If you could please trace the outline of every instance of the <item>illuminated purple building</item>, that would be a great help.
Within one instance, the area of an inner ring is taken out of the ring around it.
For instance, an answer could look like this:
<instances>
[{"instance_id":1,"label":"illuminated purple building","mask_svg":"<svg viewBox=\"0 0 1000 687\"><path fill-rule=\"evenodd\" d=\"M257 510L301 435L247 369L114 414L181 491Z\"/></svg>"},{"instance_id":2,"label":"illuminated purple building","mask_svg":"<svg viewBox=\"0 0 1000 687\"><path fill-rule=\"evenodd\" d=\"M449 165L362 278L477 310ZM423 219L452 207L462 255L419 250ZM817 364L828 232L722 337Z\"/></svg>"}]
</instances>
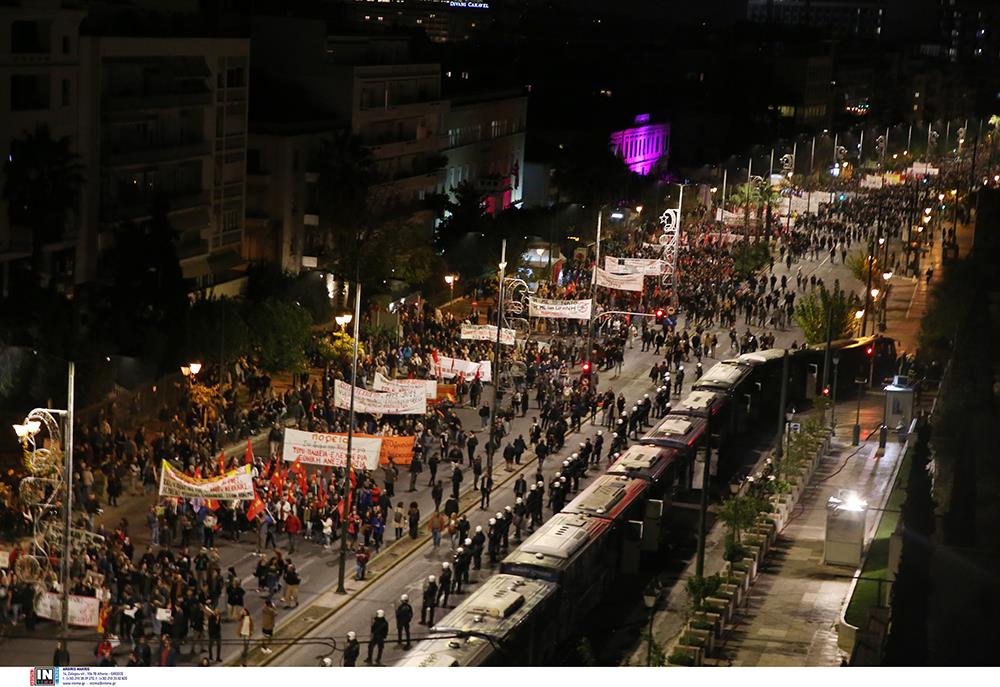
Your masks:
<instances>
[{"instance_id":1,"label":"illuminated purple building","mask_svg":"<svg viewBox=\"0 0 1000 687\"><path fill-rule=\"evenodd\" d=\"M659 161L668 158L670 143L670 125L649 123L649 114L636 115L634 122L636 126L620 131L612 133L610 139L610 148L612 153L622 158L631 171L647 176Z\"/></svg>"}]
</instances>

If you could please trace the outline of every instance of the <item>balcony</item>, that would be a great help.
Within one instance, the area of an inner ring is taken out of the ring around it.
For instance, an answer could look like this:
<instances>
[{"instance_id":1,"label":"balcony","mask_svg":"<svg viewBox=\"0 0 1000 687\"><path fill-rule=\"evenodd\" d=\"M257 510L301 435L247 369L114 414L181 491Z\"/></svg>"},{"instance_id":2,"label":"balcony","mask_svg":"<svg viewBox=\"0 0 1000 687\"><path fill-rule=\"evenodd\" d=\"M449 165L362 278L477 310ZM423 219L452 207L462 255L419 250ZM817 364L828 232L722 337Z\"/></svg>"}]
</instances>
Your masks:
<instances>
[{"instance_id":1,"label":"balcony","mask_svg":"<svg viewBox=\"0 0 1000 687\"><path fill-rule=\"evenodd\" d=\"M105 156L108 167L122 167L153 164L199 158L210 154L211 150L210 143L203 141L192 141L182 143L135 150L111 149Z\"/></svg>"},{"instance_id":2,"label":"balcony","mask_svg":"<svg viewBox=\"0 0 1000 687\"><path fill-rule=\"evenodd\" d=\"M395 136L388 134L367 140L366 144L375 159L383 159L418 153L437 153L443 150L447 144L448 137L444 134L431 135L421 139L411 138L404 140L394 140Z\"/></svg>"},{"instance_id":3,"label":"balcony","mask_svg":"<svg viewBox=\"0 0 1000 687\"><path fill-rule=\"evenodd\" d=\"M104 100L106 109L113 112L160 109L170 109L195 106L206 106L211 104L211 93L206 90L202 92L166 94L162 93L107 95Z\"/></svg>"}]
</instances>

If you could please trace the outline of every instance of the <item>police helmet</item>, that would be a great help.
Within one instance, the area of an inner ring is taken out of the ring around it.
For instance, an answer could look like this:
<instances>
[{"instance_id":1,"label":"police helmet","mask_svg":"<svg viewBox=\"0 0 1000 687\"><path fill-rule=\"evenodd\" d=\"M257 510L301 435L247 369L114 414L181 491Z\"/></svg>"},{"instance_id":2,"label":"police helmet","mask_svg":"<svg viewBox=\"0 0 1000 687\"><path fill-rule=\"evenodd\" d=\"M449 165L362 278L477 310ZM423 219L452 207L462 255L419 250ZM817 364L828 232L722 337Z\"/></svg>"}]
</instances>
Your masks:
<instances>
[{"instance_id":1,"label":"police helmet","mask_svg":"<svg viewBox=\"0 0 1000 687\"><path fill-rule=\"evenodd\" d=\"M476 533L481 533L482 531L482 526L476 526L476 530L475 528Z\"/></svg>"},{"instance_id":2,"label":"police helmet","mask_svg":"<svg viewBox=\"0 0 1000 687\"><path fill-rule=\"evenodd\" d=\"M465 547L466 546L470 546L472 545L472 541L471 538L466 538L463 543Z\"/></svg>"},{"instance_id":3,"label":"police helmet","mask_svg":"<svg viewBox=\"0 0 1000 687\"><path fill-rule=\"evenodd\" d=\"M505 506L505 512L511 512L512 510L511 506Z\"/></svg>"},{"instance_id":4,"label":"police helmet","mask_svg":"<svg viewBox=\"0 0 1000 687\"><path fill-rule=\"evenodd\" d=\"M434 582L436 581L436 577L433 575L429 575L428 578L428 582Z\"/></svg>"},{"instance_id":5,"label":"police helmet","mask_svg":"<svg viewBox=\"0 0 1000 687\"><path fill-rule=\"evenodd\" d=\"M348 639L353 641L356 637L356 632L350 630L347 634Z\"/></svg>"},{"instance_id":6,"label":"police helmet","mask_svg":"<svg viewBox=\"0 0 1000 687\"><path fill-rule=\"evenodd\" d=\"M405 593L400 596L400 601L403 602L408 602L409 598L407 594L406 595Z\"/></svg>"},{"instance_id":7,"label":"police helmet","mask_svg":"<svg viewBox=\"0 0 1000 687\"><path fill-rule=\"evenodd\" d=\"M599 430L598 429L597 436L603 436L603 431Z\"/></svg>"},{"instance_id":8,"label":"police helmet","mask_svg":"<svg viewBox=\"0 0 1000 687\"><path fill-rule=\"evenodd\" d=\"M644 398L647 399L649 398L649 394L644 394Z\"/></svg>"},{"instance_id":9,"label":"police helmet","mask_svg":"<svg viewBox=\"0 0 1000 687\"><path fill-rule=\"evenodd\" d=\"M442 562L442 569L449 569L450 567L450 563L448 562Z\"/></svg>"},{"instance_id":10,"label":"police helmet","mask_svg":"<svg viewBox=\"0 0 1000 687\"><path fill-rule=\"evenodd\" d=\"M464 547L461 547L461 546L456 549L456 553L459 554L463 554L464 552Z\"/></svg>"},{"instance_id":11,"label":"police helmet","mask_svg":"<svg viewBox=\"0 0 1000 687\"><path fill-rule=\"evenodd\" d=\"M562 484L563 483L567 482L567 478L565 477L560 477L559 480Z\"/></svg>"},{"instance_id":12,"label":"police helmet","mask_svg":"<svg viewBox=\"0 0 1000 687\"><path fill-rule=\"evenodd\" d=\"M535 484L533 484L529 487L529 491L533 491L537 490L537 488Z\"/></svg>"},{"instance_id":13,"label":"police helmet","mask_svg":"<svg viewBox=\"0 0 1000 687\"><path fill-rule=\"evenodd\" d=\"M495 519L500 520L503 516L502 512L497 512L495 515Z\"/></svg>"},{"instance_id":14,"label":"police helmet","mask_svg":"<svg viewBox=\"0 0 1000 687\"><path fill-rule=\"evenodd\" d=\"M517 497L516 500L516 505L519 505L523 503L523 499L521 497ZM534 488L533 486L532 489Z\"/></svg>"},{"instance_id":15,"label":"police helmet","mask_svg":"<svg viewBox=\"0 0 1000 687\"><path fill-rule=\"evenodd\" d=\"M376 611L376 617L379 618L383 618L384 616L384 610L380 609Z\"/></svg>"},{"instance_id":16,"label":"police helmet","mask_svg":"<svg viewBox=\"0 0 1000 687\"><path fill-rule=\"evenodd\" d=\"M540 480L540 481L537 482L537 486L541 488L544 488L544 482Z\"/></svg>"},{"instance_id":17,"label":"police helmet","mask_svg":"<svg viewBox=\"0 0 1000 687\"><path fill-rule=\"evenodd\" d=\"M489 525L492 526L496 524L496 519L494 518L490 518L489 521Z\"/></svg>"}]
</instances>

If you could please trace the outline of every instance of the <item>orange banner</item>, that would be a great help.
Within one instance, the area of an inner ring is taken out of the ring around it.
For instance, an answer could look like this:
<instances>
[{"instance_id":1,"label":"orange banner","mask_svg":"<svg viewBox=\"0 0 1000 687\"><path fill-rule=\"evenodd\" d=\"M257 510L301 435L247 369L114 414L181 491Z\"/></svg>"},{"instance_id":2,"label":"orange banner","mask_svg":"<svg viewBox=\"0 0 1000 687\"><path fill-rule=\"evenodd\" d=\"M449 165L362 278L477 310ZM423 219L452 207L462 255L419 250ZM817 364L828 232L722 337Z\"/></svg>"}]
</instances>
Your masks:
<instances>
[{"instance_id":1,"label":"orange banner","mask_svg":"<svg viewBox=\"0 0 1000 687\"><path fill-rule=\"evenodd\" d=\"M415 441L415 436L385 436L362 434L358 433L353 436L363 438L376 438L381 440L381 445L379 459L380 465L387 465L391 456L396 465L408 465L412 462L413 448ZM346 436L346 434L341 434L341 436Z\"/></svg>"}]
</instances>

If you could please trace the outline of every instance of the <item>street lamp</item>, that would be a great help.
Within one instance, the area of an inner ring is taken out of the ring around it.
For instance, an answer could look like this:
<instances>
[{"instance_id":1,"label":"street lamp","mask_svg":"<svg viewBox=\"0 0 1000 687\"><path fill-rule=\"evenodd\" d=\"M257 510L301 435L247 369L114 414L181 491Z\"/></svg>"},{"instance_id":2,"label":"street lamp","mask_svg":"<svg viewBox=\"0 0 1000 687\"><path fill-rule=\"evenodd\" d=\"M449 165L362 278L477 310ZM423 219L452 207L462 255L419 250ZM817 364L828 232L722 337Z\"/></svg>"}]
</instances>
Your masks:
<instances>
[{"instance_id":1,"label":"street lamp","mask_svg":"<svg viewBox=\"0 0 1000 687\"><path fill-rule=\"evenodd\" d=\"M871 295L873 300L878 298L880 291L877 287L871 289Z\"/></svg>"},{"instance_id":2,"label":"street lamp","mask_svg":"<svg viewBox=\"0 0 1000 687\"><path fill-rule=\"evenodd\" d=\"M352 314L346 312L346 314L335 316L335 321L341 328L345 328L347 324L351 322L353 318Z\"/></svg>"},{"instance_id":3,"label":"street lamp","mask_svg":"<svg viewBox=\"0 0 1000 687\"><path fill-rule=\"evenodd\" d=\"M53 443L62 450L63 494L63 515L62 549L59 555L61 595L61 636L65 641L68 630L72 510L73 504L73 434L75 387L75 363L68 360L67 389L67 408L63 410L47 408L37 408L31 411L22 423L12 425L15 433L26 451L30 451L28 470L41 477L49 476L54 470L53 460L58 454L43 446L38 446L36 439L44 424ZM39 542L43 531L42 522L50 508L44 508L33 520L35 548L49 555ZM54 499L58 492L57 488L49 492L47 498ZM63 427L61 434L57 417L62 417Z\"/></svg>"},{"instance_id":4,"label":"street lamp","mask_svg":"<svg viewBox=\"0 0 1000 687\"><path fill-rule=\"evenodd\" d=\"M459 279L459 275L455 274L448 274L443 277L450 290L450 300L454 302L454 285Z\"/></svg>"},{"instance_id":5,"label":"street lamp","mask_svg":"<svg viewBox=\"0 0 1000 687\"><path fill-rule=\"evenodd\" d=\"M201 371L202 365L197 362L192 362L181 366L180 370L183 376L187 378L194 378Z\"/></svg>"},{"instance_id":6,"label":"street lamp","mask_svg":"<svg viewBox=\"0 0 1000 687\"><path fill-rule=\"evenodd\" d=\"M831 397L831 435L835 434L836 430L836 396L838 380L838 376L839 354L835 354L832 359L834 372L833 375L833 381Z\"/></svg>"},{"instance_id":7,"label":"street lamp","mask_svg":"<svg viewBox=\"0 0 1000 687\"><path fill-rule=\"evenodd\" d=\"M648 584L643 593L643 603L645 607L649 612L649 622L647 640L647 667L652 666L653 630L653 621L655 614L655 608L659 599L661 588L659 580L653 580Z\"/></svg>"}]
</instances>

